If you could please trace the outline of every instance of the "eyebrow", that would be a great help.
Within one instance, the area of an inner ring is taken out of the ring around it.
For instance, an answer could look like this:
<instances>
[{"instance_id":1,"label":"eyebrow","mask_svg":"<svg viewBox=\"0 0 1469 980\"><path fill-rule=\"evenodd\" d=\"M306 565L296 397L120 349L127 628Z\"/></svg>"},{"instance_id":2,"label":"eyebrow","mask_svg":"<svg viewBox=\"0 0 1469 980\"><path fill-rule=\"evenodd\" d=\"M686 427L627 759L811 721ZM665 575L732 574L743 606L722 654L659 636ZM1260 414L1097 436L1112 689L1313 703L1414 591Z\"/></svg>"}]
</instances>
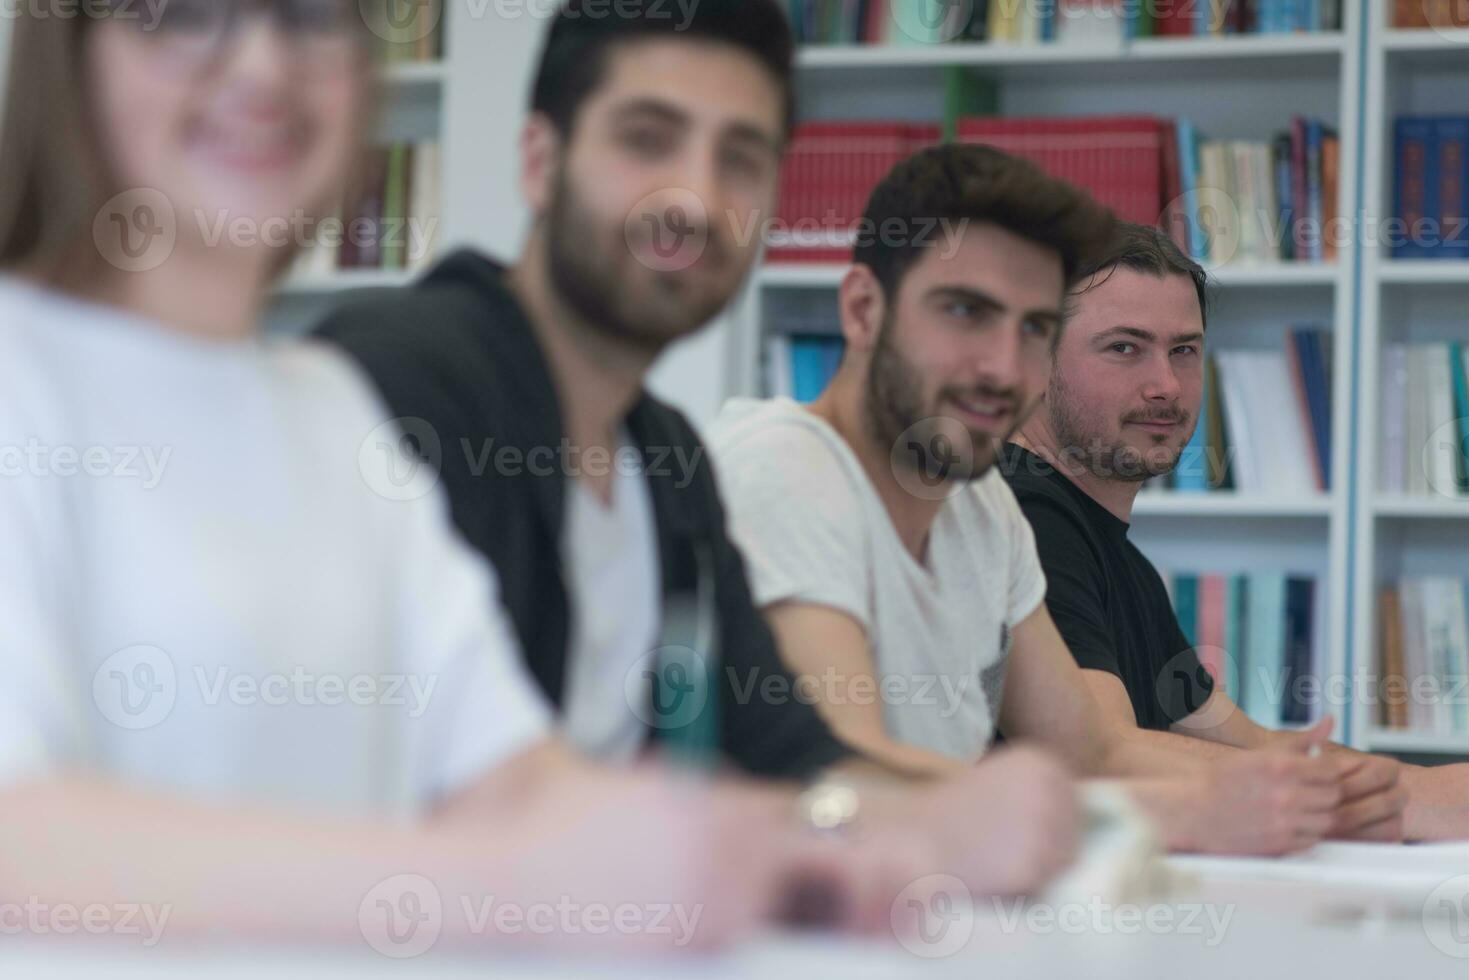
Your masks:
<instances>
[{"instance_id":1,"label":"eyebrow","mask_svg":"<svg viewBox=\"0 0 1469 980\"><path fill-rule=\"evenodd\" d=\"M637 121L639 117L650 117L664 124L686 126L690 121L688 114L668 103L651 97L644 97L629 102L614 109L612 115L614 122L623 123ZM781 154L781 141L753 124L745 122L734 122L724 127L721 136L739 142L757 144L760 149L776 156Z\"/></svg>"},{"instance_id":2,"label":"eyebrow","mask_svg":"<svg viewBox=\"0 0 1469 980\"><path fill-rule=\"evenodd\" d=\"M992 311L1002 311L1008 308L1003 302L982 290L967 286L942 285L931 288L928 293L929 298L944 300L959 300ZM1064 321L1063 311L1056 309L1038 309L1027 311L1025 315L1027 319L1038 319L1052 321L1058 325Z\"/></svg>"},{"instance_id":3,"label":"eyebrow","mask_svg":"<svg viewBox=\"0 0 1469 980\"><path fill-rule=\"evenodd\" d=\"M1160 339L1153 332L1132 326L1121 325L1109 329L1098 335L1095 339L1097 343L1103 343L1119 337L1125 337L1149 343L1156 343ZM1204 335L1200 330L1185 334L1175 335L1169 341L1170 345L1176 345L1195 342L1203 339Z\"/></svg>"}]
</instances>

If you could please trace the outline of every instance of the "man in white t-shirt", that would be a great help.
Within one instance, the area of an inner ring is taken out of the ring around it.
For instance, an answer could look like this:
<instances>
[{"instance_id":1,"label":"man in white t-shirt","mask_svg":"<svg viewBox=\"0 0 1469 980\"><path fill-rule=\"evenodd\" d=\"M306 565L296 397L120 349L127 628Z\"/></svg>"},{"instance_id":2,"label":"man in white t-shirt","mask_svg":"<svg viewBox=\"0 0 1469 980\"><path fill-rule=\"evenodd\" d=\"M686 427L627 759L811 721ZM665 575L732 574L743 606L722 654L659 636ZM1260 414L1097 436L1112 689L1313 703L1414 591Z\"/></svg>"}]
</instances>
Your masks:
<instances>
[{"instance_id":1,"label":"man in white t-shirt","mask_svg":"<svg viewBox=\"0 0 1469 980\"><path fill-rule=\"evenodd\" d=\"M847 350L836 376L815 404L733 402L710 433L735 540L746 554L755 600L765 610L785 659L838 733L852 744L905 752L939 770L979 759L994 734L1046 743L1086 774L1136 777L1132 791L1175 849L1279 853L1306 846L1329 831L1340 794L1338 768L1309 751L1326 737L1320 729L1301 735L1277 754L1243 753L1219 765L1137 741L1100 711L1048 614L1034 539L1009 488L992 468L1005 441L1027 417L1045 388L1068 283L1080 263L1106 244L1114 219L1083 193L989 147L948 145L922 152L897 167L874 191L862 226L882 234L857 241L856 262L840 284L839 309ZM954 234L930 237L940 221Z\"/></svg>"}]
</instances>

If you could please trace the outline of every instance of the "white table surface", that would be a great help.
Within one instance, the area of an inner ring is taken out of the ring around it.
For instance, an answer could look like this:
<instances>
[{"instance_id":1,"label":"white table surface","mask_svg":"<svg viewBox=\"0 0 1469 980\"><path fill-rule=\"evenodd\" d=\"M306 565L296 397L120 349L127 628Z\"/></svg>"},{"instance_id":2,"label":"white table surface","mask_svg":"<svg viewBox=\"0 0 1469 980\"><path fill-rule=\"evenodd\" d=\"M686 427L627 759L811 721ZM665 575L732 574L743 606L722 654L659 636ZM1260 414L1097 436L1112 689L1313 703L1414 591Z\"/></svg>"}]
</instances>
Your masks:
<instances>
[{"instance_id":1,"label":"white table surface","mask_svg":"<svg viewBox=\"0 0 1469 980\"><path fill-rule=\"evenodd\" d=\"M959 951L937 959L917 956L893 942L859 941L816 936L771 935L721 955L671 957L659 960L531 958L453 953L440 948L410 960L389 960L366 948L328 951L229 947L191 949L173 940L147 951L74 940L33 941L0 936L0 978L211 980L410 977L436 980L568 977L717 978L885 980L904 977L1130 980L1153 977L1187 980L1253 980L1278 976L1308 980L1469 978L1469 902L1463 908L1462 941L1440 920L1425 919L1424 904L1437 885L1469 871L1469 848L1352 847L1312 851L1287 861L1169 858L1169 899L1160 903L1180 926L1192 913L1191 927L1153 930L1093 918L1033 926L1009 903L977 902L964 927L973 930Z\"/></svg>"}]
</instances>

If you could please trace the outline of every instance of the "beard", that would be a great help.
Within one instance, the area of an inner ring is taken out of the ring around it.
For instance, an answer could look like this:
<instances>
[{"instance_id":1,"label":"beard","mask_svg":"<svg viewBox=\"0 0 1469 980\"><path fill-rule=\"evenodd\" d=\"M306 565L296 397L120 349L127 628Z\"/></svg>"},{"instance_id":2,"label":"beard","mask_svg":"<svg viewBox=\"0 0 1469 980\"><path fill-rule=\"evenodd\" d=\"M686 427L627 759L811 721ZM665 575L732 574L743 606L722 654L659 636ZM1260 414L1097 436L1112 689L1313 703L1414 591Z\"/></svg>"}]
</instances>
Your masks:
<instances>
[{"instance_id":1,"label":"beard","mask_svg":"<svg viewBox=\"0 0 1469 980\"><path fill-rule=\"evenodd\" d=\"M1166 475L1178 467L1184 445L1157 444L1142 451L1118 439L1104 436L1099 425L1085 421L1097 417L1074 399L1057 372L1053 372L1046 399L1049 426L1057 444L1061 459L1079 464L1097 478L1126 483L1141 483L1151 478ZM1180 411L1165 418L1182 420L1180 431L1187 431L1188 416ZM1124 422L1152 420L1158 416L1136 416L1125 417Z\"/></svg>"},{"instance_id":2,"label":"beard","mask_svg":"<svg viewBox=\"0 0 1469 980\"><path fill-rule=\"evenodd\" d=\"M563 168L558 172L547 216L549 275L555 294L584 322L608 339L654 356L667 345L697 330L724 309L739 285L738 277L726 288L700 290L700 278L716 277L729 260L723 245L710 234L702 261L711 263L709 273L696 270L660 272L647 268L636 259L623 227L601 228L592 211L583 204Z\"/></svg>"},{"instance_id":3,"label":"beard","mask_svg":"<svg viewBox=\"0 0 1469 980\"><path fill-rule=\"evenodd\" d=\"M885 315L870 359L865 392L865 426L878 447L889 447L892 461L926 477L935 457L941 462L939 475L946 480L972 482L984 476L997 462L999 445L1013 435L1022 420L1019 397L1015 393L985 389L984 394L1008 398L1014 425L1004 438L998 440L989 433L973 430L951 417L943 416L938 406L950 393L965 394L970 390L942 389L934 406L925 406L921 374L897 348L893 340L894 317L891 310ZM912 452L899 451L899 440L909 439Z\"/></svg>"}]
</instances>

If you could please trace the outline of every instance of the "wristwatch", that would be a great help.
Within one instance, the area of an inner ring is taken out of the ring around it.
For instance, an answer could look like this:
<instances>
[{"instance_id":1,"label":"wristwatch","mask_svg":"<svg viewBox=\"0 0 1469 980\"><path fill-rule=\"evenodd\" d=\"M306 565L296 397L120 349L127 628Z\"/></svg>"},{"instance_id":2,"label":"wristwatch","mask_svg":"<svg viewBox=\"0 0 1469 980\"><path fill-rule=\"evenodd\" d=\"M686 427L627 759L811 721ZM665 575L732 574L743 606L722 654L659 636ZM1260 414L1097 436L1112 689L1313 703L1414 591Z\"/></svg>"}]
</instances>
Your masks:
<instances>
[{"instance_id":1,"label":"wristwatch","mask_svg":"<svg viewBox=\"0 0 1469 980\"><path fill-rule=\"evenodd\" d=\"M848 833L857 821L861 810L859 793L851 784L841 780L830 778L823 778L807 788L796 798L797 816L808 827L819 834L836 835Z\"/></svg>"}]
</instances>

